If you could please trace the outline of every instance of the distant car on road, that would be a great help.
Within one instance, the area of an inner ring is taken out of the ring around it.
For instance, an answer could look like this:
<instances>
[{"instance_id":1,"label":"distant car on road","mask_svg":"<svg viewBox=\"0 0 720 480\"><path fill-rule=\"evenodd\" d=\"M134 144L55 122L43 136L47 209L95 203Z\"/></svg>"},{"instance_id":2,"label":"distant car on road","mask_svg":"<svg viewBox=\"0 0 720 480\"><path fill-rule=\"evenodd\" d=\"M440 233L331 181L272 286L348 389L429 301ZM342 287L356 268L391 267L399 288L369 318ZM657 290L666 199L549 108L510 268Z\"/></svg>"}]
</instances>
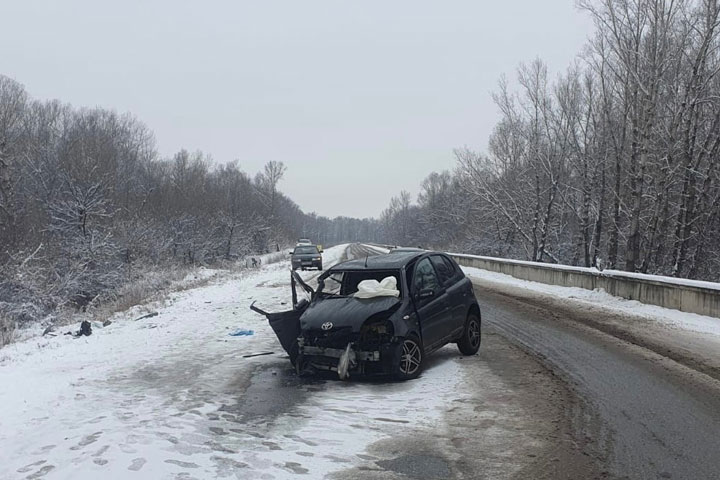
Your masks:
<instances>
[{"instance_id":1,"label":"distant car on road","mask_svg":"<svg viewBox=\"0 0 720 480\"><path fill-rule=\"evenodd\" d=\"M291 265L293 270L299 269L304 270L308 268L315 268L318 270L322 270L322 257L321 253L316 245L308 244L304 244L302 245L297 245L291 253Z\"/></svg>"},{"instance_id":2,"label":"distant car on road","mask_svg":"<svg viewBox=\"0 0 720 480\"><path fill-rule=\"evenodd\" d=\"M470 281L451 258L441 253L421 251L379 255L345 262L332 267L319 277L317 292L309 286L293 271L291 280L294 309L286 312L269 313L251 305L253 310L264 314L299 373L309 371L335 371L342 378L357 374L390 374L401 380L416 378L422 370L427 355L449 343L456 343L462 355L473 355L478 351L481 341L481 313ZM310 300L297 300L295 284L299 284L310 296Z\"/></svg>"}]
</instances>

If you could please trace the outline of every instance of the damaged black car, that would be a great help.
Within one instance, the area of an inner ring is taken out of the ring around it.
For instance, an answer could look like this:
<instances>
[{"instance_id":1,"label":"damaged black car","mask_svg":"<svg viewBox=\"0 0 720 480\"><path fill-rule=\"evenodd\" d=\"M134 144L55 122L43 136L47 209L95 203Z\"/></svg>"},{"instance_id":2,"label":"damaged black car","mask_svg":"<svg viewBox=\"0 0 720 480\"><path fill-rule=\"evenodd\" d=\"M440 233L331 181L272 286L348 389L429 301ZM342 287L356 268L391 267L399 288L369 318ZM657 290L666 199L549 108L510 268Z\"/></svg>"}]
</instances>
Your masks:
<instances>
[{"instance_id":1,"label":"damaged black car","mask_svg":"<svg viewBox=\"0 0 720 480\"><path fill-rule=\"evenodd\" d=\"M462 355L473 355L478 351L481 341L481 313L470 282L455 262L448 256L438 252L411 251L367 257L338 264L319 276L317 290L308 286L296 272L290 272L294 310L276 313L268 313L251 304L252 309L266 316L299 374L316 371L335 371L342 380L355 375L390 374L401 380L416 378L422 370L427 355L449 343L456 343ZM308 298L298 299L298 285Z\"/></svg>"}]
</instances>

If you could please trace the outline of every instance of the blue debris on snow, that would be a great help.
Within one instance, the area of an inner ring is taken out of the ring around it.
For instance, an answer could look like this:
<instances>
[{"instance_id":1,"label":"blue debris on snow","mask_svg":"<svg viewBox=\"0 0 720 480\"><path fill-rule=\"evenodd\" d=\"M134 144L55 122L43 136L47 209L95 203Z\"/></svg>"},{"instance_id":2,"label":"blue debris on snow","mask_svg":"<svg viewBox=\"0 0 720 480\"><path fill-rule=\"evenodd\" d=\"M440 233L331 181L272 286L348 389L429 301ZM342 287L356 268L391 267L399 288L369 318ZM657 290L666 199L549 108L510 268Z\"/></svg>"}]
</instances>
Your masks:
<instances>
[{"instance_id":1,"label":"blue debris on snow","mask_svg":"<svg viewBox=\"0 0 720 480\"><path fill-rule=\"evenodd\" d=\"M238 330L234 332L229 334L231 336L249 336L254 335L254 331L253 330L239 329Z\"/></svg>"}]
</instances>

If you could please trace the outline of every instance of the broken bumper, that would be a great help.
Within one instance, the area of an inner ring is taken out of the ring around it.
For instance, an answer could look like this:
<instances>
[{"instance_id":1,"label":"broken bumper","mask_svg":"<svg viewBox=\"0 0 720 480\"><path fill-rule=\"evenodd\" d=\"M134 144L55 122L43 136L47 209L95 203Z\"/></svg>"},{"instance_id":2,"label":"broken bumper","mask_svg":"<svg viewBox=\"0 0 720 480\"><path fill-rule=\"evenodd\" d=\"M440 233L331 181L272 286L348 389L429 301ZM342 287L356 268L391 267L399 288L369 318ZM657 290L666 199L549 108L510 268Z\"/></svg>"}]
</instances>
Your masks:
<instances>
[{"instance_id":1,"label":"broken bumper","mask_svg":"<svg viewBox=\"0 0 720 480\"><path fill-rule=\"evenodd\" d=\"M308 346L304 346L302 349L302 354L309 356L320 356L340 359L346 351L344 349L328 348ZM379 362L381 358L381 354L380 351L359 351L355 350L356 359L360 361L366 361Z\"/></svg>"},{"instance_id":2,"label":"broken bumper","mask_svg":"<svg viewBox=\"0 0 720 480\"><path fill-rule=\"evenodd\" d=\"M372 349L364 349L354 344L350 344L346 348L324 347L303 344L300 338L299 351L301 360L296 366L300 372L304 369L337 372L341 379L346 378L351 375L385 375L393 373L399 361L399 346L394 343L384 344ZM348 353L351 353L351 358L347 359Z\"/></svg>"}]
</instances>

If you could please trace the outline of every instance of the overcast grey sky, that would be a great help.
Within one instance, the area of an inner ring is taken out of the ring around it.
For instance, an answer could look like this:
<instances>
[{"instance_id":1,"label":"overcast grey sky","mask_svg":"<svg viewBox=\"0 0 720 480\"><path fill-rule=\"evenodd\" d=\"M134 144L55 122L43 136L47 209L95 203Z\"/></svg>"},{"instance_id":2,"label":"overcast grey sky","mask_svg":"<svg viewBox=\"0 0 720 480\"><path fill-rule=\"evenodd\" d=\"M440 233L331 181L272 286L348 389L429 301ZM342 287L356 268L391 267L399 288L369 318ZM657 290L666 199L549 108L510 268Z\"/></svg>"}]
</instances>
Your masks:
<instances>
[{"instance_id":1,"label":"overcast grey sky","mask_svg":"<svg viewBox=\"0 0 720 480\"><path fill-rule=\"evenodd\" d=\"M402 188L417 194L420 182L429 172L453 167L452 149L464 145L483 150L499 114L490 97L502 73L512 77L518 64L540 57L547 62L553 75L565 68L580 51L592 25L586 15L576 9L574 0L319 1L311 0L181 2L177 1L9 0L3 2L0 35L0 72L23 83L34 98L63 100L77 106L100 106L133 113L155 132L160 153L168 157L181 148L209 152L218 163L237 159L245 170L254 174L269 160L282 160L289 168L280 188L306 210L325 215L376 216Z\"/></svg>"}]
</instances>

